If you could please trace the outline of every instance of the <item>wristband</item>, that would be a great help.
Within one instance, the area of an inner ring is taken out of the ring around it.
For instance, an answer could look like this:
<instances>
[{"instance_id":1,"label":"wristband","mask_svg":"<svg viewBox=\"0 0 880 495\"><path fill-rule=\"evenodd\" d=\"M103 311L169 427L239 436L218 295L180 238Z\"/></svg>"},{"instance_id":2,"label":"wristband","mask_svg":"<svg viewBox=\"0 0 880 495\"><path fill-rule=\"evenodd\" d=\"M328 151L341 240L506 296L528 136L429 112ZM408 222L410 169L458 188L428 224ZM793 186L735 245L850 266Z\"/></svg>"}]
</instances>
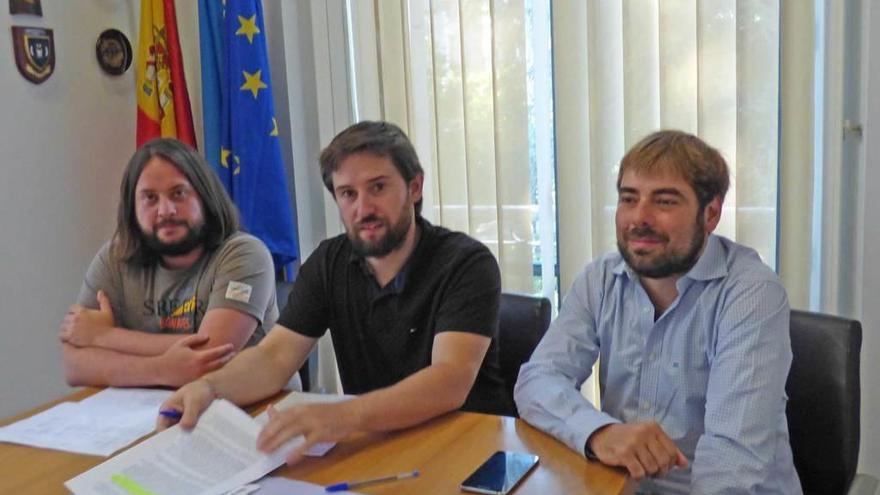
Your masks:
<instances>
[{"instance_id":1,"label":"wristband","mask_svg":"<svg viewBox=\"0 0 880 495\"><path fill-rule=\"evenodd\" d=\"M598 458L591 449L589 445L589 438L588 438L584 446L584 454L587 459L592 460L598 460Z\"/></svg>"}]
</instances>

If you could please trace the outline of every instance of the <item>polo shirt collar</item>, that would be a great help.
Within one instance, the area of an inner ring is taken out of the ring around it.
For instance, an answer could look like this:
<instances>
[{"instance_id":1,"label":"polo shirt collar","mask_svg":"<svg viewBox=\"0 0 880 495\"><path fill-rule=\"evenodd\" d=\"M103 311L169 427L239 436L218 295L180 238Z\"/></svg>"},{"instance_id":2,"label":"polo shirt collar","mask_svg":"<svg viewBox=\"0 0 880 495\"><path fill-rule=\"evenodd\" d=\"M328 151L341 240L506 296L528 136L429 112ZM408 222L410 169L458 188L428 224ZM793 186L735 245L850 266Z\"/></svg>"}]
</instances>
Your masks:
<instances>
[{"instance_id":1,"label":"polo shirt collar","mask_svg":"<svg viewBox=\"0 0 880 495\"><path fill-rule=\"evenodd\" d=\"M417 256L433 226L419 215L417 215L415 220L417 226L420 230L419 238L412 252L394 278L383 288L379 288L380 294L398 294L402 293L405 287L407 276L413 261ZM349 255L349 262L356 264L361 269L363 274L379 287L364 257L357 253L352 248Z\"/></svg>"}]
</instances>

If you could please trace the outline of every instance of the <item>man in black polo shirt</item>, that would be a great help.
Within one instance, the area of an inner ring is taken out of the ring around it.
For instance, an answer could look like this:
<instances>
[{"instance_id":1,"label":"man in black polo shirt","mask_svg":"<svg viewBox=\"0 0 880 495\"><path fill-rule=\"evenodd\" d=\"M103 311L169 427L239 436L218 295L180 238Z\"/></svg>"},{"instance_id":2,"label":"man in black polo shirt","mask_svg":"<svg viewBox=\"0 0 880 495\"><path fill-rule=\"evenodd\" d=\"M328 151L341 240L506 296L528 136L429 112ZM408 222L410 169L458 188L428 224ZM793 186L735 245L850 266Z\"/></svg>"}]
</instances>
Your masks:
<instances>
[{"instance_id":1,"label":"man in black polo shirt","mask_svg":"<svg viewBox=\"0 0 880 495\"><path fill-rule=\"evenodd\" d=\"M356 431L386 431L411 426L457 408L490 412L501 410L506 401L500 376L496 341L500 292L500 273L495 259L485 246L465 235L431 225L421 217L423 173L412 144L398 127L385 122L361 122L339 133L321 155L322 177L339 208L347 233L322 242L302 266L288 302L276 324L259 345L244 351L224 367L182 388L162 406L184 412L180 424L189 429L214 398L222 397L246 405L277 393L306 358L320 336L330 328L345 393L359 394L358 399L332 404L307 404L279 412L270 408L270 420L259 437L258 448L271 452L291 437L302 434L307 442L287 459L292 463L314 443L341 440ZM160 417L159 428L167 427L171 421Z\"/></svg>"}]
</instances>

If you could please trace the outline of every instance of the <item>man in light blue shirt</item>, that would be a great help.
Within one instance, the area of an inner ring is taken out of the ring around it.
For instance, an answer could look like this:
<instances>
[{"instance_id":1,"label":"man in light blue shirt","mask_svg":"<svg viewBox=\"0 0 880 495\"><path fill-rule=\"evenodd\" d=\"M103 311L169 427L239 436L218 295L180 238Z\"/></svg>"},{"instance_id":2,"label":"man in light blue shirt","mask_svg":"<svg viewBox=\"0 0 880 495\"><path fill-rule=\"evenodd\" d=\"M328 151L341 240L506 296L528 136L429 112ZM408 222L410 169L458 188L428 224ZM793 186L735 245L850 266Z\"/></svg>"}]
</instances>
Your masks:
<instances>
[{"instance_id":1,"label":"man in light blue shirt","mask_svg":"<svg viewBox=\"0 0 880 495\"><path fill-rule=\"evenodd\" d=\"M791 361L788 300L784 289L773 271L763 264L755 251L713 234L721 215L723 200L729 184L728 168L720 154L697 137L677 131L659 131L638 142L622 159L619 172L616 228L619 253L608 254L588 265L575 281L558 315L528 363L521 368L514 395L523 419L561 440L573 449L608 465L624 467L640 483L638 493L759 493L800 494L802 490L793 465L785 412L787 398L784 389ZM579 387L589 376L597 359L600 363L601 412L580 394Z\"/></svg>"}]
</instances>

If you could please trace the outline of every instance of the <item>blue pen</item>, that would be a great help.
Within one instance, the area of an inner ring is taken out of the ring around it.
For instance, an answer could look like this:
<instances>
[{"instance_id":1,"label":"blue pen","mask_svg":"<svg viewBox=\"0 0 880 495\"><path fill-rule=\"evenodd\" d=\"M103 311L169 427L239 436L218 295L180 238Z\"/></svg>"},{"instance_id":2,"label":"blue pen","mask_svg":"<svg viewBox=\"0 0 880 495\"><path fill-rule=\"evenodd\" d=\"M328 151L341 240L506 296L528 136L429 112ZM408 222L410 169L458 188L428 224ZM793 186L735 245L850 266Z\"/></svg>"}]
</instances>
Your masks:
<instances>
[{"instance_id":1,"label":"blue pen","mask_svg":"<svg viewBox=\"0 0 880 495\"><path fill-rule=\"evenodd\" d=\"M330 485L325 488L325 492L336 492L343 491L364 486L416 477L420 474L418 470L377 478L351 482L343 482Z\"/></svg>"},{"instance_id":2,"label":"blue pen","mask_svg":"<svg viewBox=\"0 0 880 495\"><path fill-rule=\"evenodd\" d=\"M172 409L167 409L165 410L160 410L159 413L160 415L173 420L178 421L182 418L182 412Z\"/></svg>"}]
</instances>

